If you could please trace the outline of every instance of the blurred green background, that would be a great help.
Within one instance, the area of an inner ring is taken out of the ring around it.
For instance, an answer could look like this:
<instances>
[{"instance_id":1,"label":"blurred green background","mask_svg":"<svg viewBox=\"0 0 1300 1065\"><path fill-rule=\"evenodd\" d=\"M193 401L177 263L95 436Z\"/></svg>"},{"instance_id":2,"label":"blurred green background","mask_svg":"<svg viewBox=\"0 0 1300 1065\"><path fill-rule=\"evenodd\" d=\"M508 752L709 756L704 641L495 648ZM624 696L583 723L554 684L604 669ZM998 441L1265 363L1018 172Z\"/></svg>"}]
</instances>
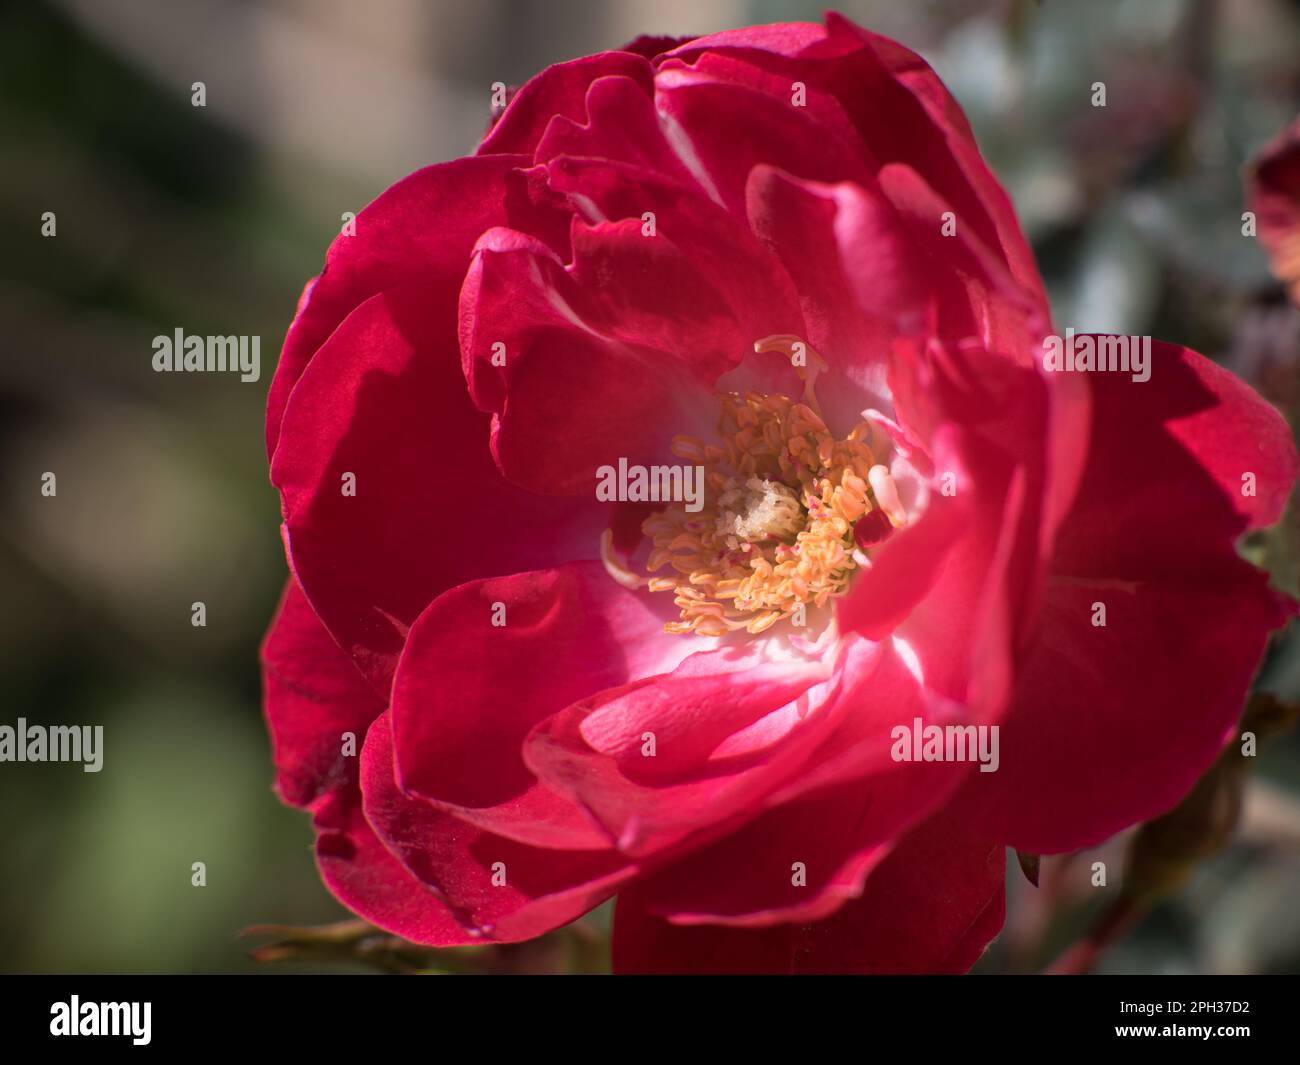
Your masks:
<instances>
[{"instance_id":1,"label":"blurred green background","mask_svg":"<svg viewBox=\"0 0 1300 1065\"><path fill-rule=\"evenodd\" d=\"M255 964L237 930L257 922L320 923L347 916L318 883L307 816L281 807L272 794L269 748L260 715L256 649L284 579L276 497L267 483L262 431L265 390L303 282L318 270L341 220L413 168L471 152L487 118L492 82L519 83L544 66L649 34L695 34L757 22L820 18L823 5L796 0L426 1L413 0L68 0L0 4L0 312L3 316L0 565L0 723L104 724L105 771L88 775L75 765L0 765L0 968L9 971L296 971L340 965ZM1242 163L1300 110L1300 3L1284 0L1055 0L1033 2L857 0L838 9L923 53L965 106L988 158L1011 192L1049 283L1059 326L1156 336L1185 343L1232 366L1296 419L1300 406L1300 313L1285 302L1255 241L1241 237ZM1300 743L1292 733L1258 759L1235 840L1101 959L1101 971L1300 971ZM1035 969L1095 915L1099 902L1059 860L1044 867L1053 890L1033 892L1011 865L1008 929L980 969ZM193 333L261 335L262 380L151 372L152 338L180 326ZM1260 683L1286 700L1300 700L1300 633L1275 647ZM1247 547L1294 591L1295 526ZM488 967L565 968L568 954L510 951ZM41 497L42 472L58 473L58 497ZM207 887L191 887L191 862L207 863ZM191 602L207 603L207 627L190 625ZM1107 107L1091 107L1092 82L1107 82ZM57 213L57 237L41 237L44 211ZM206 83L207 107L191 106L192 82ZM1121 842L1099 852L1119 863Z\"/></svg>"}]
</instances>

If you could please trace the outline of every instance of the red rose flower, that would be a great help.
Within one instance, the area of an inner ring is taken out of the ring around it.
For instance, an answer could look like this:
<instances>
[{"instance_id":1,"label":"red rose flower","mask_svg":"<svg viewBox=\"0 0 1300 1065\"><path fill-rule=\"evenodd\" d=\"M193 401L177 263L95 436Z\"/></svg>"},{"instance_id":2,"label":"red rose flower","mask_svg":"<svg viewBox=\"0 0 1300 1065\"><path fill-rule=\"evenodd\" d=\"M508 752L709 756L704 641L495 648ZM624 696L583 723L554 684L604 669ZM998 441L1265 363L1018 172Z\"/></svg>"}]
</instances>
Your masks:
<instances>
[{"instance_id":1,"label":"red rose flower","mask_svg":"<svg viewBox=\"0 0 1300 1065\"><path fill-rule=\"evenodd\" d=\"M614 965L619 971L964 971L1002 926L1005 847L1044 853L1081 848L1173 806L1211 763L1232 730L1268 633L1293 610L1233 548L1242 531L1275 521L1297 472L1285 422L1234 377L1187 349L1155 342L1144 372L1057 372L1042 346L1052 330L1041 282L1006 195L983 162L958 105L919 57L832 14L825 25L779 24L682 42L645 42L549 68L520 88L473 155L399 181L361 214L302 298L269 393L268 442L292 577L264 649L266 701L282 798L314 813L320 874L341 902L379 926L424 945L523 940L562 925L616 894Z\"/></svg>"},{"instance_id":2,"label":"red rose flower","mask_svg":"<svg viewBox=\"0 0 1300 1065\"><path fill-rule=\"evenodd\" d=\"M1256 216L1259 238L1269 256L1275 275L1287 286L1294 302L1300 305L1300 116L1269 144L1252 163L1252 179L1250 183L1250 205Z\"/></svg>"}]
</instances>

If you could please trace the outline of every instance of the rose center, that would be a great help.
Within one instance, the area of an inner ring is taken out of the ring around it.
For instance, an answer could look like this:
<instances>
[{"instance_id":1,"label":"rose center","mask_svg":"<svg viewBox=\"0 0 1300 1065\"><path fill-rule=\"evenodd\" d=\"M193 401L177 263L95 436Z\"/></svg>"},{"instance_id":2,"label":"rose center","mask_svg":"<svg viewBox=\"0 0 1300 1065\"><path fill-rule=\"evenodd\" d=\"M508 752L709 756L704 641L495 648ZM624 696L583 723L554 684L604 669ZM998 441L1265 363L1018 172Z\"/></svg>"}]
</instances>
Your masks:
<instances>
[{"instance_id":1,"label":"rose center","mask_svg":"<svg viewBox=\"0 0 1300 1065\"><path fill-rule=\"evenodd\" d=\"M646 564L652 576L647 583L650 591L672 591L680 619L665 626L667 632L719 636L740 629L759 634L785 618L803 625L807 607L819 607L848 590L851 575L866 559L855 545L855 527L865 521L888 529L903 522L888 469L877 463L870 446L871 426L860 421L844 439L837 439L810 405L779 394L751 393L720 395L719 444L684 436L673 438L674 454L704 468L704 505L694 514L677 502L648 518L641 527L653 544ZM882 533L857 538L859 543L875 543Z\"/></svg>"},{"instance_id":2,"label":"rose center","mask_svg":"<svg viewBox=\"0 0 1300 1065\"><path fill-rule=\"evenodd\" d=\"M794 490L779 481L750 477L746 479L730 478L718 497L716 531L722 535L731 549L738 549L742 543L776 540L792 544L805 523L806 511Z\"/></svg>"}]
</instances>

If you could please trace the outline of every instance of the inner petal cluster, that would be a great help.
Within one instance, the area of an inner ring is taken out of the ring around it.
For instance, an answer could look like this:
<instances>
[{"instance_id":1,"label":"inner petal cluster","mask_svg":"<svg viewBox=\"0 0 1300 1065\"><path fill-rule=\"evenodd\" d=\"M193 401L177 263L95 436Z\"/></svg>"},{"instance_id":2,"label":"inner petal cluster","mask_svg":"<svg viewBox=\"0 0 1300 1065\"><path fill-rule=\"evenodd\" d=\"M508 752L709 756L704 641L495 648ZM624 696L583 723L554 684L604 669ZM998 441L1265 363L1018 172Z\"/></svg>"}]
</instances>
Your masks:
<instances>
[{"instance_id":1,"label":"inner petal cluster","mask_svg":"<svg viewBox=\"0 0 1300 1065\"><path fill-rule=\"evenodd\" d=\"M847 590L851 574L865 558L855 551L854 526L870 513L882 518L872 485L882 474L870 447L871 427L860 421L844 439L836 439L813 408L779 394L750 394L722 393L718 445L684 435L673 438L674 454L704 468L704 507L692 514L678 502L649 517L641 526L653 545L646 564L652 574L668 567L673 574L649 578L650 591L672 591L681 619L664 626L667 632L719 636L738 629L759 634L785 618L801 625L807 606L819 607Z\"/></svg>"}]
</instances>

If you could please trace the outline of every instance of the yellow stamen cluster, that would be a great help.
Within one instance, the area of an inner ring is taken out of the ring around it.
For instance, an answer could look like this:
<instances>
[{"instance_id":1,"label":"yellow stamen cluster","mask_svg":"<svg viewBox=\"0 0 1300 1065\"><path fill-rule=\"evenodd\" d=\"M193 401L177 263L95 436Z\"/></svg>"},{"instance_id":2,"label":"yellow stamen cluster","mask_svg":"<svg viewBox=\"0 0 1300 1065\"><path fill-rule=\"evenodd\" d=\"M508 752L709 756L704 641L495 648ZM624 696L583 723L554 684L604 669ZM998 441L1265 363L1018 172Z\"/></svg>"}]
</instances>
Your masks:
<instances>
[{"instance_id":1,"label":"yellow stamen cluster","mask_svg":"<svg viewBox=\"0 0 1300 1065\"><path fill-rule=\"evenodd\" d=\"M870 426L860 422L844 440L835 439L815 410L784 395L721 395L720 445L707 444L693 437L677 436L672 443L675 455L705 468L704 508L695 514L676 503L646 519L642 528L654 544L646 564L651 574L670 566L676 575L652 577L647 584L651 591L673 591L681 620L665 625L666 632L720 636L737 629L759 634L803 607L820 606L845 591L854 568L853 524L876 505L867 477L875 462L869 446Z\"/></svg>"}]
</instances>

